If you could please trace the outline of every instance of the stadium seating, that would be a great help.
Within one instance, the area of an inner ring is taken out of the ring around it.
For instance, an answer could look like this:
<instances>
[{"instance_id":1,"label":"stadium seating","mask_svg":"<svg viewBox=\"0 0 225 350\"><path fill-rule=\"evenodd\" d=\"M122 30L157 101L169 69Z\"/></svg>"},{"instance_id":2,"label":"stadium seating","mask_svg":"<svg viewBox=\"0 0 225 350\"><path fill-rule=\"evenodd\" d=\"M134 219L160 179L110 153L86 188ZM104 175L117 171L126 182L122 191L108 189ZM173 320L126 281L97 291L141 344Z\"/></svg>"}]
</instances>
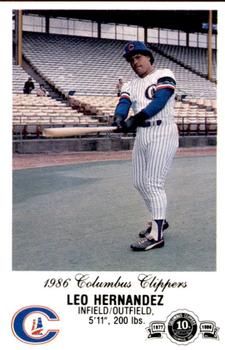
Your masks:
<instances>
[{"instance_id":1,"label":"stadium seating","mask_svg":"<svg viewBox=\"0 0 225 350\"><path fill-rule=\"evenodd\" d=\"M57 101L49 97L38 97L33 93L27 96L22 93L24 83L29 75L20 67L13 64L13 130L15 135L26 136L30 134L41 135L42 128L46 126L86 125L109 124L113 115L118 99L115 86L120 76L125 81L130 80L134 75L129 65L122 57L124 42L115 40L37 33L24 32L23 44L24 55L32 67L48 82L59 89L68 98L68 104ZM217 118L216 99L216 85L199 76L157 52L154 51L155 63L158 68L171 68L176 77L178 94L186 96L184 100L175 102L175 117L181 134L202 133L216 133ZM170 55L177 53L177 58L185 60L191 51L176 47L169 51ZM75 90L75 95L69 96L70 90ZM192 51L192 56L197 54L197 49ZM202 63L206 56L202 54ZM204 70L204 64L198 68ZM161 44L160 50L164 49ZM35 82L35 87L39 86Z\"/></svg>"},{"instance_id":2,"label":"stadium seating","mask_svg":"<svg viewBox=\"0 0 225 350\"><path fill-rule=\"evenodd\" d=\"M71 90L75 90L77 95L115 95L115 85L119 77L123 77L124 82L131 79L133 74L128 64L122 57L124 41L118 40L102 39L38 33L25 33L24 38L24 53L30 64L38 70L46 80L52 83L60 90L66 94ZM191 97L200 98L216 98L216 88L215 84L195 74L169 59L156 52L154 52L155 63L158 68L168 68L172 69L176 77L178 90Z\"/></svg>"},{"instance_id":3,"label":"stadium seating","mask_svg":"<svg viewBox=\"0 0 225 350\"><path fill-rule=\"evenodd\" d=\"M180 135L201 134L217 134L217 112L216 108L215 101L195 99L196 100L191 100L185 103L181 102L175 102L175 119L179 129Z\"/></svg>"},{"instance_id":4,"label":"stadium seating","mask_svg":"<svg viewBox=\"0 0 225 350\"><path fill-rule=\"evenodd\" d=\"M36 134L38 137L40 134L42 129L47 126L53 126L51 125L62 126L69 125L73 126L78 125L80 126L85 125L94 125L98 124L98 120L90 116L85 116L84 114L73 109L69 106L53 99L49 97L38 97L33 94L28 95L20 94L13 94L13 130L14 134L24 135L31 134Z\"/></svg>"},{"instance_id":5,"label":"stadium seating","mask_svg":"<svg viewBox=\"0 0 225 350\"><path fill-rule=\"evenodd\" d=\"M23 93L23 89L25 81L27 81L29 77L29 76L21 66L15 64L15 62L13 62L13 73L12 71L13 77L13 94L18 93ZM35 88L39 87L38 86L38 84L34 81Z\"/></svg>"},{"instance_id":6,"label":"stadium seating","mask_svg":"<svg viewBox=\"0 0 225 350\"><path fill-rule=\"evenodd\" d=\"M198 99L192 99L185 102L175 101L175 118L178 125L179 129L182 134L205 133L216 133L217 115L216 104L216 100ZM118 101L118 97L108 96L76 96L71 98L70 102L78 111L81 110L85 113L85 110L89 111L90 109L92 114L107 116L109 117L109 123L113 116L115 108Z\"/></svg>"},{"instance_id":7,"label":"stadium seating","mask_svg":"<svg viewBox=\"0 0 225 350\"><path fill-rule=\"evenodd\" d=\"M80 95L76 96L73 96L69 98L71 106L79 111L80 111L87 115L95 115L101 117L99 116L112 117L114 114L115 108L119 100L119 98L118 97L110 96L91 96L87 95L85 96Z\"/></svg>"},{"instance_id":8,"label":"stadium seating","mask_svg":"<svg viewBox=\"0 0 225 350\"><path fill-rule=\"evenodd\" d=\"M203 48L189 47L170 45L162 44L154 44L153 47L155 47L158 51L162 53L168 57L173 59L180 63L194 72L195 72L206 77L208 72L208 68L207 61L208 61L207 54L207 49ZM217 66L216 61L216 50L213 50L212 59L212 79L216 82L216 70Z\"/></svg>"}]
</instances>

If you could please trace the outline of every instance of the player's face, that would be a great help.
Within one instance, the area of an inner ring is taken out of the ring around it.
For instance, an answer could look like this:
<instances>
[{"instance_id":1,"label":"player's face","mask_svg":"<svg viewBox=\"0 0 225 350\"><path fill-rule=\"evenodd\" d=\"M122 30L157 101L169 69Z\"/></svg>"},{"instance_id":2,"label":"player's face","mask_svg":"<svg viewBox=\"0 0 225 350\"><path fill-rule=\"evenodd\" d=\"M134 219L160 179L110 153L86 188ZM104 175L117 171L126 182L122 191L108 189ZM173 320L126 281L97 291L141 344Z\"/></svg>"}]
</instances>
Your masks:
<instances>
[{"instance_id":1,"label":"player's face","mask_svg":"<svg viewBox=\"0 0 225 350\"><path fill-rule=\"evenodd\" d=\"M149 74L153 69L153 68L150 62L150 58L147 56L140 54L136 54L131 57L130 62L131 66L134 71L139 77L143 78Z\"/></svg>"}]
</instances>

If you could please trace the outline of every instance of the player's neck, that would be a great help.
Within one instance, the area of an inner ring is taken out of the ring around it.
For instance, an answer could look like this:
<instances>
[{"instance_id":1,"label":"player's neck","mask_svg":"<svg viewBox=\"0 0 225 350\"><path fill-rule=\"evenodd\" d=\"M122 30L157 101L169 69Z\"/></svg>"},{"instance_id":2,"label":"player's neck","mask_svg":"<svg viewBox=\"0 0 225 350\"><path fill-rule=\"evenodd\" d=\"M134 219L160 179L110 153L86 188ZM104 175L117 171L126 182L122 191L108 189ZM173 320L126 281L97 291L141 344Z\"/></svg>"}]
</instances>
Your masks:
<instances>
[{"instance_id":1,"label":"player's neck","mask_svg":"<svg viewBox=\"0 0 225 350\"><path fill-rule=\"evenodd\" d=\"M155 71L155 67L151 66L149 70L147 70L143 75L139 76L141 75L138 76L142 79L148 76L149 75L150 75Z\"/></svg>"}]
</instances>

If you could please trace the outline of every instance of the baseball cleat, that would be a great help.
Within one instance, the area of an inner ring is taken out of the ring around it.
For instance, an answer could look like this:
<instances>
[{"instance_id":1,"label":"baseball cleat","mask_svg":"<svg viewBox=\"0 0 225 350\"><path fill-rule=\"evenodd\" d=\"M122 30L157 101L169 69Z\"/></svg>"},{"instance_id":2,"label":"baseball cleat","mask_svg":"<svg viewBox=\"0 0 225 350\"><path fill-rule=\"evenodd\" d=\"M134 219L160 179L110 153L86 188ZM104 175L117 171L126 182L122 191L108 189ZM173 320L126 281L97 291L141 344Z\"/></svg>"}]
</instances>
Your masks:
<instances>
[{"instance_id":1,"label":"baseball cleat","mask_svg":"<svg viewBox=\"0 0 225 350\"><path fill-rule=\"evenodd\" d=\"M142 239L141 240L134 243L129 247L135 251L145 251L157 248L160 248L164 246L164 240L163 238L158 241L157 241L153 239L147 239L146 237Z\"/></svg>"},{"instance_id":2,"label":"baseball cleat","mask_svg":"<svg viewBox=\"0 0 225 350\"><path fill-rule=\"evenodd\" d=\"M151 231L152 225L151 227L152 223L150 222L149 221L149 225L146 230L143 230L139 232L139 237L142 238L146 237L146 235L148 235ZM165 219L164 222L163 226L162 231L166 230L169 226L169 224Z\"/></svg>"}]
</instances>

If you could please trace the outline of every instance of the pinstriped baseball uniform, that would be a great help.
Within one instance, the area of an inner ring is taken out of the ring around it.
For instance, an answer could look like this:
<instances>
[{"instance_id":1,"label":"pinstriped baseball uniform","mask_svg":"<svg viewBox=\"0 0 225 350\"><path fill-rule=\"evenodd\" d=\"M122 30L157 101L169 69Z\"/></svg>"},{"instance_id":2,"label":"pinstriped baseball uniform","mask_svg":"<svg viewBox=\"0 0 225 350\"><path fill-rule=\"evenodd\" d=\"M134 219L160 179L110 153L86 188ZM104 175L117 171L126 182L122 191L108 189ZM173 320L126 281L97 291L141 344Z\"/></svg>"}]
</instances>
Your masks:
<instances>
[{"instance_id":1,"label":"pinstriped baseball uniform","mask_svg":"<svg viewBox=\"0 0 225 350\"><path fill-rule=\"evenodd\" d=\"M151 215L153 220L166 219L167 197L165 191L165 180L178 146L178 133L174 118L174 95L173 93L162 110L149 119L151 122L161 120L161 124L147 127L138 127L137 129L132 158L133 166L133 180L135 188L139 191L142 196ZM121 97L129 99L135 115L150 104L155 92L161 89L167 88L174 89L175 78L171 70L167 69L156 69L144 78L136 77L128 83L124 85Z\"/></svg>"}]
</instances>

